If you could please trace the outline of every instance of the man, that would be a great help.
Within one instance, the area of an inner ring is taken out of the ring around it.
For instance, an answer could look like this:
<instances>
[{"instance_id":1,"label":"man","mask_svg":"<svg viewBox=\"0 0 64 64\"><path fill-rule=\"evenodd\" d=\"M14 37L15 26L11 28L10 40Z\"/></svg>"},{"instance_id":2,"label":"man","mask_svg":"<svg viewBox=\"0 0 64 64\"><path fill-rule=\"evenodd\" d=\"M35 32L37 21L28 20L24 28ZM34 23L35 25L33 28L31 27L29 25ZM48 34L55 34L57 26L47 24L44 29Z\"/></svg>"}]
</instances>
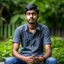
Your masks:
<instances>
[{"instance_id":1,"label":"man","mask_svg":"<svg viewBox=\"0 0 64 64\"><path fill-rule=\"evenodd\" d=\"M5 64L44 64L44 62L47 64L58 64L55 58L50 57L51 55L51 43L50 38L49 31L48 27L44 25L37 22L39 15L39 10L37 6L33 4L28 4L25 9L25 17L27 21L27 24L21 26L16 29L14 34L13 41L13 46L12 53L14 57L10 58L7 58L5 62ZM18 51L20 43L22 44L22 49L20 50L20 54ZM43 54L43 46L45 49L45 54Z\"/></svg>"}]
</instances>

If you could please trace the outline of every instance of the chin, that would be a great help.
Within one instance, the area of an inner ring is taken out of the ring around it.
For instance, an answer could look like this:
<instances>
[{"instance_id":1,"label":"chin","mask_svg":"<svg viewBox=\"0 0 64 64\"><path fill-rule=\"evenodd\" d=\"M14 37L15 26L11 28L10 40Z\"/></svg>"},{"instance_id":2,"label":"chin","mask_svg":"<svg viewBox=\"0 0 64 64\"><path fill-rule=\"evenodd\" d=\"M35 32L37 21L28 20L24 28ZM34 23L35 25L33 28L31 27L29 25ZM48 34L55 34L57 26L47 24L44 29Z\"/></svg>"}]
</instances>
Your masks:
<instances>
[{"instance_id":1,"label":"chin","mask_svg":"<svg viewBox=\"0 0 64 64\"><path fill-rule=\"evenodd\" d=\"M36 24L33 22L27 22L30 24Z\"/></svg>"},{"instance_id":2,"label":"chin","mask_svg":"<svg viewBox=\"0 0 64 64\"><path fill-rule=\"evenodd\" d=\"M38 22L35 21L26 21L30 24L34 24Z\"/></svg>"},{"instance_id":3,"label":"chin","mask_svg":"<svg viewBox=\"0 0 64 64\"><path fill-rule=\"evenodd\" d=\"M29 24L36 24L36 22L29 22Z\"/></svg>"}]
</instances>

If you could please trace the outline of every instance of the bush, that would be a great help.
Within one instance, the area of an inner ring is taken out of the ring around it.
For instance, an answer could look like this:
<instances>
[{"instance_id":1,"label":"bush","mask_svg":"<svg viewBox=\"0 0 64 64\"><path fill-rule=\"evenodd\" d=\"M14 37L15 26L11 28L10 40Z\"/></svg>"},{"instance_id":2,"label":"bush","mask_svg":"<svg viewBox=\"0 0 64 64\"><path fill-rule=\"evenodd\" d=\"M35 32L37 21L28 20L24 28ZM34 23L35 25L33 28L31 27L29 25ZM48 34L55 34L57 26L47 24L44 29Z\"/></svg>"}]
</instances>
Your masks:
<instances>
[{"instance_id":1,"label":"bush","mask_svg":"<svg viewBox=\"0 0 64 64\"><path fill-rule=\"evenodd\" d=\"M4 60L8 57L12 56L12 52L11 54L12 50L12 38L11 38L6 41L1 43L0 48L0 61Z\"/></svg>"},{"instance_id":2,"label":"bush","mask_svg":"<svg viewBox=\"0 0 64 64\"><path fill-rule=\"evenodd\" d=\"M54 37L53 39L52 37L52 56L57 58L57 59L59 63L60 64L64 64L64 39L62 38L58 38Z\"/></svg>"}]
</instances>

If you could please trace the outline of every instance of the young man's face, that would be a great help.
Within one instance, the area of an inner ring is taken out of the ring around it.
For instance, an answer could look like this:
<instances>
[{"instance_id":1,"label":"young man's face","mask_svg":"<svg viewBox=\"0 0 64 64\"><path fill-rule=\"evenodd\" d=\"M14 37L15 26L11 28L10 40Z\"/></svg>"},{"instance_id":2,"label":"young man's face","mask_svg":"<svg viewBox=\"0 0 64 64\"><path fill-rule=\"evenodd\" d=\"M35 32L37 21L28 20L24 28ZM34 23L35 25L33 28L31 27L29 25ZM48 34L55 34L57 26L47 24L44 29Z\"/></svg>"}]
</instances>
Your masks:
<instances>
[{"instance_id":1,"label":"young man's face","mask_svg":"<svg viewBox=\"0 0 64 64\"><path fill-rule=\"evenodd\" d=\"M39 14L36 14L38 13L34 10L28 10L25 15L26 19L28 23L32 24L36 23L39 16Z\"/></svg>"}]
</instances>

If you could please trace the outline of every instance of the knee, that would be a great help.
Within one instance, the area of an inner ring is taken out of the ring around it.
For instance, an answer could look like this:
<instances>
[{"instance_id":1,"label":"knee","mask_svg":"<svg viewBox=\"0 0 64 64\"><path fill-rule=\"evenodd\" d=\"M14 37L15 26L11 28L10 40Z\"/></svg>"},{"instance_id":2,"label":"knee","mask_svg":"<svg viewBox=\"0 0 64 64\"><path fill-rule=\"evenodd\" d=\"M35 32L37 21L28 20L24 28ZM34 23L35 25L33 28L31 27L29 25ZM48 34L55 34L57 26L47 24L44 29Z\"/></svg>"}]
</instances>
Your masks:
<instances>
[{"instance_id":1,"label":"knee","mask_svg":"<svg viewBox=\"0 0 64 64\"><path fill-rule=\"evenodd\" d=\"M52 62L56 61L56 59L51 57L47 59L47 61L51 61Z\"/></svg>"},{"instance_id":2,"label":"knee","mask_svg":"<svg viewBox=\"0 0 64 64\"><path fill-rule=\"evenodd\" d=\"M49 63L53 63L51 64L55 63L53 64L58 64L57 60L55 58L51 57L47 58L46 62Z\"/></svg>"},{"instance_id":3,"label":"knee","mask_svg":"<svg viewBox=\"0 0 64 64\"><path fill-rule=\"evenodd\" d=\"M6 58L5 63L5 64L9 64L13 61L14 61L12 57L8 58Z\"/></svg>"}]
</instances>

